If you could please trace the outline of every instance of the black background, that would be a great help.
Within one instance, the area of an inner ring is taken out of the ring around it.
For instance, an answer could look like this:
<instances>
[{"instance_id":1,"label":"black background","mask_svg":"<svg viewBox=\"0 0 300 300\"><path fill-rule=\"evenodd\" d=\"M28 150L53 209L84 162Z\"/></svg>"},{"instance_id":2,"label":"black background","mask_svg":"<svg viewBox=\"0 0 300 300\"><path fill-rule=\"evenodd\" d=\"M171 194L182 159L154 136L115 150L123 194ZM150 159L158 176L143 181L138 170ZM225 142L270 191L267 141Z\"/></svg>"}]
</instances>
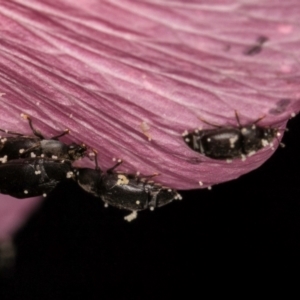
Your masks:
<instances>
[{"instance_id":1,"label":"black background","mask_svg":"<svg viewBox=\"0 0 300 300\"><path fill-rule=\"evenodd\" d=\"M127 212L112 208L104 208L102 202L84 193L76 184L62 185L47 198L42 206L19 232L15 239L18 254L14 271L1 278L1 299L68 299L78 297L82 299L154 299L166 294L170 297L175 295L180 288L187 291L199 289L199 293L206 288L206 283L213 283L215 290L219 285L219 280L231 282L233 288L237 281L267 277L272 273L282 276L300 268L297 259L300 254L300 183L299 178L300 148L299 136L300 130L300 116L290 120L288 126L290 130L283 138L287 148L277 150L273 156L260 168L236 180L213 187L211 191L205 190L181 191L184 200L176 202L154 211L141 212L135 221L128 223L122 219Z\"/></svg>"}]
</instances>

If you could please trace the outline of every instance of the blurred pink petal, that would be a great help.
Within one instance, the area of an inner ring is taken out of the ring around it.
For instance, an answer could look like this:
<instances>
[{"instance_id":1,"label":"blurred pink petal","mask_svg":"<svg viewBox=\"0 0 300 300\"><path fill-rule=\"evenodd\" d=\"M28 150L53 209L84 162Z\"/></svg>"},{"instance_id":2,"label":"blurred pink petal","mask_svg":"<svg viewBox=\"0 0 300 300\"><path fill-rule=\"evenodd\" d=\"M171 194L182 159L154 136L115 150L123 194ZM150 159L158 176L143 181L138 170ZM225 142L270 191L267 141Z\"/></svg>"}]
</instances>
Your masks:
<instances>
[{"instance_id":1,"label":"blurred pink petal","mask_svg":"<svg viewBox=\"0 0 300 300\"><path fill-rule=\"evenodd\" d=\"M10 238L25 221L24 216L31 214L33 209L40 203L41 203L41 199L37 198L32 198L24 200L20 200L6 195L1 195L0 202L0 243Z\"/></svg>"},{"instance_id":2,"label":"blurred pink petal","mask_svg":"<svg viewBox=\"0 0 300 300\"><path fill-rule=\"evenodd\" d=\"M300 2L296 0L280 1L276 0L244 1L240 0L188 1L141 1L125 0L97 1L93 0L79 1L21 1L2 0L0 14L1 35L0 58L1 128L29 133L28 124L18 116L23 112L33 116L36 127L49 136L68 127L72 132L65 140L82 141L99 151L99 163L104 169L113 165L112 157L122 158L125 162L119 169L130 172L139 171L143 174L161 173L157 181L178 189L200 188L199 181L203 182L204 187L236 178L258 167L273 153L271 149L264 149L244 162L237 160L230 164L206 158L188 148L180 135L185 129L191 130L201 125L199 118L222 125L236 125L234 110L238 111L242 124L249 124L261 116L266 115L259 125L283 127L290 116L300 110L299 54L300 50ZM259 47L258 39L265 39L263 44Z\"/></svg>"}]
</instances>

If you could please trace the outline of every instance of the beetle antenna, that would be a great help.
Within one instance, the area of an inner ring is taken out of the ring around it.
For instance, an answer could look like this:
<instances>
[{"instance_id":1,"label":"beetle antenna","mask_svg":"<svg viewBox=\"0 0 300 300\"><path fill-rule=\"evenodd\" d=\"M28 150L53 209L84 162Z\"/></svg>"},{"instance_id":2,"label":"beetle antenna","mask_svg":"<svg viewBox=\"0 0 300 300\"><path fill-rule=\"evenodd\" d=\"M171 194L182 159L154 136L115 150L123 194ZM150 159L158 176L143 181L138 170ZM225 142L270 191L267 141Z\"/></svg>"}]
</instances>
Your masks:
<instances>
[{"instance_id":1,"label":"beetle antenna","mask_svg":"<svg viewBox=\"0 0 300 300\"><path fill-rule=\"evenodd\" d=\"M124 162L120 159L118 159L117 163L112 167L107 170L106 172L109 173L113 173L113 170L123 163Z\"/></svg>"},{"instance_id":2,"label":"beetle antenna","mask_svg":"<svg viewBox=\"0 0 300 300\"><path fill-rule=\"evenodd\" d=\"M235 116L239 127L241 128L242 126L240 122L239 115L238 117L238 113L235 109Z\"/></svg>"},{"instance_id":3,"label":"beetle antenna","mask_svg":"<svg viewBox=\"0 0 300 300\"><path fill-rule=\"evenodd\" d=\"M264 115L260 117L255 121L254 121L252 125L255 124L256 124L267 116Z\"/></svg>"},{"instance_id":4,"label":"beetle antenna","mask_svg":"<svg viewBox=\"0 0 300 300\"><path fill-rule=\"evenodd\" d=\"M65 135L70 133L70 130L69 129L65 129L63 132L57 135L52 137L51 139L57 140L59 138Z\"/></svg>"},{"instance_id":5,"label":"beetle antenna","mask_svg":"<svg viewBox=\"0 0 300 300\"><path fill-rule=\"evenodd\" d=\"M207 121L199 117L197 118L202 121L202 122L217 128L221 128L221 126L219 125L214 124Z\"/></svg>"},{"instance_id":6,"label":"beetle antenna","mask_svg":"<svg viewBox=\"0 0 300 300\"><path fill-rule=\"evenodd\" d=\"M99 167L98 163L98 159L96 158L98 158L98 154L97 150L93 149L92 150L94 154L95 167L95 171L96 170L102 171L101 170Z\"/></svg>"},{"instance_id":7,"label":"beetle antenna","mask_svg":"<svg viewBox=\"0 0 300 300\"><path fill-rule=\"evenodd\" d=\"M29 124L30 127L34 135L42 139L44 139L44 136L38 131L34 128L32 124L32 120L28 115L24 114L22 114L22 116L23 118L28 120Z\"/></svg>"}]
</instances>

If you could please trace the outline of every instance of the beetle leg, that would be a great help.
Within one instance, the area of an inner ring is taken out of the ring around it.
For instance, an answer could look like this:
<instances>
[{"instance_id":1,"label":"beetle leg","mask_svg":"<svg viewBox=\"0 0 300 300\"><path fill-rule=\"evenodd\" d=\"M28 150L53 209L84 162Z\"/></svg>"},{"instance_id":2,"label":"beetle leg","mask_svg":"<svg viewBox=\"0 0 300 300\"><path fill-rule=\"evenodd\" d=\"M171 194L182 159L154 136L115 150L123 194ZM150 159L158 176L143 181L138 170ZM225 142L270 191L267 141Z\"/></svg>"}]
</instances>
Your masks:
<instances>
[{"instance_id":1,"label":"beetle leg","mask_svg":"<svg viewBox=\"0 0 300 300\"><path fill-rule=\"evenodd\" d=\"M141 177L139 175L139 171L135 176L135 178L139 181L137 182L141 181L138 179L150 179L157 176L162 175L159 173L154 173L150 175L146 175ZM148 180L147 181L148 183Z\"/></svg>"},{"instance_id":2,"label":"beetle leg","mask_svg":"<svg viewBox=\"0 0 300 300\"><path fill-rule=\"evenodd\" d=\"M239 128L243 127L242 126L240 122L239 115L238 117L238 113L235 109L235 114L236 118Z\"/></svg>"},{"instance_id":3,"label":"beetle leg","mask_svg":"<svg viewBox=\"0 0 300 300\"><path fill-rule=\"evenodd\" d=\"M44 139L44 136L38 131L33 127L31 118L27 115L26 114L22 114L22 116L23 118L28 120L29 124L30 127L34 135L40 138L40 139Z\"/></svg>"},{"instance_id":4,"label":"beetle leg","mask_svg":"<svg viewBox=\"0 0 300 300\"><path fill-rule=\"evenodd\" d=\"M20 157L21 157L25 154L32 151L40 146L40 144L38 143L33 146L25 150L21 153L20 152Z\"/></svg>"},{"instance_id":5,"label":"beetle leg","mask_svg":"<svg viewBox=\"0 0 300 300\"><path fill-rule=\"evenodd\" d=\"M106 171L108 174L112 174L114 169L116 168L123 163L123 161L119 159L117 163L112 167L110 168Z\"/></svg>"},{"instance_id":6,"label":"beetle leg","mask_svg":"<svg viewBox=\"0 0 300 300\"><path fill-rule=\"evenodd\" d=\"M98 159L97 161L98 154L97 150L93 149L92 149L94 157L95 165L95 170L96 170L102 173L102 171L99 166L98 163ZM90 156L92 154L91 152Z\"/></svg>"},{"instance_id":7,"label":"beetle leg","mask_svg":"<svg viewBox=\"0 0 300 300\"><path fill-rule=\"evenodd\" d=\"M135 219L137 218L137 211L132 211L129 215L125 216L124 219L129 222L130 222Z\"/></svg>"},{"instance_id":8,"label":"beetle leg","mask_svg":"<svg viewBox=\"0 0 300 300\"><path fill-rule=\"evenodd\" d=\"M69 129L65 129L62 133L55 136L50 139L56 140L61 137L67 134L69 134L70 130L69 132Z\"/></svg>"},{"instance_id":9,"label":"beetle leg","mask_svg":"<svg viewBox=\"0 0 300 300\"><path fill-rule=\"evenodd\" d=\"M260 117L255 121L254 120L253 124L256 124L260 121L265 118L265 115L264 115Z\"/></svg>"},{"instance_id":10,"label":"beetle leg","mask_svg":"<svg viewBox=\"0 0 300 300\"><path fill-rule=\"evenodd\" d=\"M150 175L143 176L143 178L147 178L151 179L152 178L160 175L160 173L154 173Z\"/></svg>"},{"instance_id":11,"label":"beetle leg","mask_svg":"<svg viewBox=\"0 0 300 300\"><path fill-rule=\"evenodd\" d=\"M0 129L0 131L8 134L16 135L20 136L24 136L26 135L22 134L10 131L6 130Z\"/></svg>"},{"instance_id":12,"label":"beetle leg","mask_svg":"<svg viewBox=\"0 0 300 300\"><path fill-rule=\"evenodd\" d=\"M237 122L239 126L239 128L242 128L242 126L240 122L239 115L238 117L238 113L235 109L235 114ZM264 115L260 117L252 123L252 125L256 124L260 121L265 118L265 115Z\"/></svg>"},{"instance_id":13,"label":"beetle leg","mask_svg":"<svg viewBox=\"0 0 300 300\"><path fill-rule=\"evenodd\" d=\"M140 176L136 174L134 177L137 183L143 182L144 186L148 183L153 183L153 181L150 181L148 180L152 178L160 175L159 173L155 173L151 175L148 175L140 177Z\"/></svg>"},{"instance_id":14,"label":"beetle leg","mask_svg":"<svg viewBox=\"0 0 300 300\"><path fill-rule=\"evenodd\" d=\"M211 123L199 117L198 118L198 119L207 124L217 128L221 128L222 126Z\"/></svg>"},{"instance_id":15,"label":"beetle leg","mask_svg":"<svg viewBox=\"0 0 300 300\"><path fill-rule=\"evenodd\" d=\"M157 197L160 191L159 189L158 191L154 192L150 193L152 192L149 192L150 200L148 203L148 206L150 210L155 210L153 209L157 207Z\"/></svg>"}]
</instances>

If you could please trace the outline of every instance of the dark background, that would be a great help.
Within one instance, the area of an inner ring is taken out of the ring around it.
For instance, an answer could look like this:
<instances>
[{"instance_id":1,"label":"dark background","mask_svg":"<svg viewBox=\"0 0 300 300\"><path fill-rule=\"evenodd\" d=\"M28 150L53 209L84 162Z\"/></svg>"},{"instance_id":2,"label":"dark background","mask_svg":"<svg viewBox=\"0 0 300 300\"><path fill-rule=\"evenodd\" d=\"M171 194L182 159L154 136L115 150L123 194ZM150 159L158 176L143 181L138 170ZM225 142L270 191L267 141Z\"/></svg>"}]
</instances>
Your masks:
<instances>
[{"instance_id":1,"label":"dark background","mask_svg":"<svg viewBox=\"0 0 300 300\"><path fill-rule=\"evenodd\" d=\"M179 289L188 290L199 289L199 293L205 289L206 283L214 284L216 290L219 286L219 280L229 282L234 286L238 280L258 279L267 280L270 274L284 276L294 270L299 273L298 255L300 257L300 184L299 180L300 146L299 138L300 128L300 116L290 120L288 126L290 131L285 134L283 141L287 146L283 149L279 148L275 153L262 167L236 180L213 187L211 191L205 190L181 191L184 200L173 203L157 210L141 212L136 220L129 224L122 219L128 213L111 207L104 208L102 202L84 193L76 184L62 185L47 198L42 206L19 232L14 240L18 253L14 270L3 275L1 279L1 299L68 299L78 297L82 299L151 299L160 298L166 294L170 297L174 296ZM195 286L194 281L198 282L199 286Z\"/></svg>"}]
</instances>

